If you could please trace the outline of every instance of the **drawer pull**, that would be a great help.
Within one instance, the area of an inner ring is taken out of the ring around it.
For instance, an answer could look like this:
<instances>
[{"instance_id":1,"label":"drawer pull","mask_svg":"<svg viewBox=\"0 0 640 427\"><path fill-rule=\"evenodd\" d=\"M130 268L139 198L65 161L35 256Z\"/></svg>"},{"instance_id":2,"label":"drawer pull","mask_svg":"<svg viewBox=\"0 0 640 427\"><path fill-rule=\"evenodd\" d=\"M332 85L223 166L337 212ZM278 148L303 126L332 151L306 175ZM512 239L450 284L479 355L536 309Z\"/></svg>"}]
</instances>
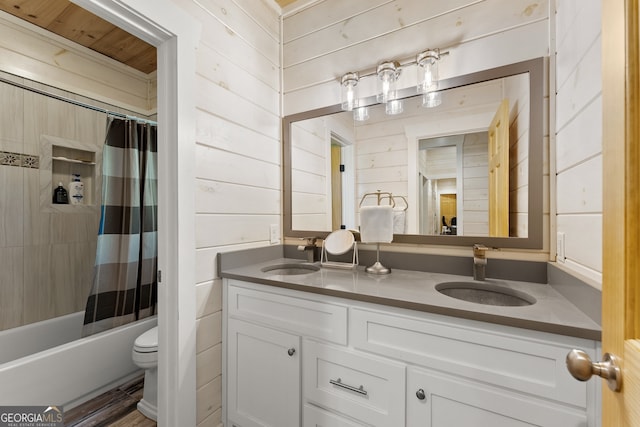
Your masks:
<instances>
[{"instance_id":1,"label":"drawer pull","mask_svg":"<svg viewBox=\"0 0 640 427\"><path fill-rule=\"evenodd\" d=\"M416 392L416 397L420 400L424 400L426 397L426 395L423 389L418 389Z\"/></svg>"},{"instance_id":2,"label":"drawer pull","mask_svg":"<svg viewBox=\"0 0 640 427\"><path fill-rule=\"evenodd\" d=\"M293 356L296 350L294 349L296 348L289 348L287 351L287 352L289 356Z\"/></svg>"},{"instance_id":3,"label":"drawer pull","mask_svg":"<svg viewBox=\"0 0 640 427\"><path fill-rule=\"evenodd\" d=\"M353 386L342 383L342 382L341 378L337 378L336 380L330 379L329 382L331 384L363 395L368 395L368 392L364 390L363 384L358 387Z\"/></svg>"}]
</instances>

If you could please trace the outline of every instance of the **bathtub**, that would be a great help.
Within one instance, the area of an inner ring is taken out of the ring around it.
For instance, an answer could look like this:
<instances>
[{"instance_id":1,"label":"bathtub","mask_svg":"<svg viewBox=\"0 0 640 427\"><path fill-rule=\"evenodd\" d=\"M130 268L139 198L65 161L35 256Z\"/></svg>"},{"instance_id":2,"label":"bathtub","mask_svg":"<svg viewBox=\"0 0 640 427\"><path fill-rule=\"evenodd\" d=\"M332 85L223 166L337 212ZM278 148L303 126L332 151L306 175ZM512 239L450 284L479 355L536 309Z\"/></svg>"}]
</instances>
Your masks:
<instances>
[{"instance_id":1,"label":"bathtub","mask_svg":"<svg viewBox=\"0 0 640 427\"><path fill-rule=\"evenodd\" d=\"M0 405L18 405L61 406L68 409L121 384L143 372L132 362L131 355L134 340L142 333L156 325L158 320L155 316L81 339L84 311L0 332Z\"/></svg>"}]
</instances>

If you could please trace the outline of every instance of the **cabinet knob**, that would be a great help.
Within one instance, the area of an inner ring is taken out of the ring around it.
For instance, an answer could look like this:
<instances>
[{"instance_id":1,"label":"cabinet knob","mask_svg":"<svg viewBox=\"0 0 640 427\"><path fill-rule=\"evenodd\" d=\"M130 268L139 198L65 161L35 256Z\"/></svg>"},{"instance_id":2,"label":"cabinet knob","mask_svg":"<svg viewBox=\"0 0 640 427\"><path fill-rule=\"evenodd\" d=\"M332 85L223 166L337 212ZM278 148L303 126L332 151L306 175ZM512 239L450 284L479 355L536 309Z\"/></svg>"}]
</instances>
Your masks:
<instances>
[{"instance_id":1,"label":"cabinet knob","mask_svg":"<svg viewBox=\"0 0 640 427\"><path fill-rule=\"evenodd\" d=\"M416 392L416 397L420 400L425 400L426 396L426 395L423 389L418 389Z\"/></svg>"},{"instance_id":2,"label":"cabinet knob","mask_svg":"<svg viewBox=\"0 0 640 427\"><path fill-rule=\"evenodd\" d=\"M296 350L294 349L296 348L289 348L287 352L289 356L293 356Z\"/></svg>"}]
</instances>

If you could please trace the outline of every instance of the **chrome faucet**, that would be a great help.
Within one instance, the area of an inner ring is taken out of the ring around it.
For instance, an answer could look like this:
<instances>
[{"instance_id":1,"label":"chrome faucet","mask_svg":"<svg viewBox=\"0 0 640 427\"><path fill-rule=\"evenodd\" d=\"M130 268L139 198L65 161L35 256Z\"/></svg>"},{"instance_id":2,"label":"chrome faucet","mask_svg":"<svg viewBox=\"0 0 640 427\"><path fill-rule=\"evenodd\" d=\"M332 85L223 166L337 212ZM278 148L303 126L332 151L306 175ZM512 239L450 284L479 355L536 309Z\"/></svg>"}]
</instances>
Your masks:
<instances>
[{"instance_id":1,"label":"chrome faucet","mask_svg":"<svg viewBox=\"0 0 640 427\"><path fill-rule=\"evenodd\" d=\"M473 244L473 253L474 257L473 264L473 279L479 281L485 281L485 272L487 261L485 254L485 252L489 249L485 246L480 244Z\"/></svg>"},{"instance_id":2,"label":"chrome faucet","mask_svg":"<svg viewBox=\"0 0 640 427\"><path fill-rule=\"evenodd\" d=\"M304 238L301 238L301 240L305 240L307 242L303 245L299 245L296 250L307 252L307 260L310 264L316 262L316 247L315 242L316 244L317 237L308 237Z\"/></svg>"}]
</instances>

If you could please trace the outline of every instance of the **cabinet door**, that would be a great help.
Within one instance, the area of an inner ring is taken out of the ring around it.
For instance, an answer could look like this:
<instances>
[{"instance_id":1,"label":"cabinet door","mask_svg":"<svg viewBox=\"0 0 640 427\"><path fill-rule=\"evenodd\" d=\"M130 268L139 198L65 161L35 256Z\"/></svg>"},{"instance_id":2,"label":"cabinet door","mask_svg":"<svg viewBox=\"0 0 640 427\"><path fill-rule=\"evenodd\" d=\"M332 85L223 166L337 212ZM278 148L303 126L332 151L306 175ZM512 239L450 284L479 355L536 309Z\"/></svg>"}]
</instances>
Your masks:
<instances>
[{"instance_id":1,"label":"cabinet door","mask_svg":"<svg viewBox=\"0 0 640 427\"><path fill-rule=\"evenodd\" d=\"M583 427L587 425L587 418L584 411L576 411L569 407L539 400L529 396L417 368L409 368L407 376L407 427L460 427L519 427L530 426L561 427Z\"/></svg>"},{"instance_id":2,"label":"cabinet door","mask_svg":"<svg viewBox=\"0 0 640 427\"><path fill-rule=\"evenodd\" d=\"M300 399L301 394L300 377L300 337L235 319L229 319L228 326L227 366L228 408L229 425L238 425L244 427L298 427L300 423Z\"/></svg>"}]
</instances>

